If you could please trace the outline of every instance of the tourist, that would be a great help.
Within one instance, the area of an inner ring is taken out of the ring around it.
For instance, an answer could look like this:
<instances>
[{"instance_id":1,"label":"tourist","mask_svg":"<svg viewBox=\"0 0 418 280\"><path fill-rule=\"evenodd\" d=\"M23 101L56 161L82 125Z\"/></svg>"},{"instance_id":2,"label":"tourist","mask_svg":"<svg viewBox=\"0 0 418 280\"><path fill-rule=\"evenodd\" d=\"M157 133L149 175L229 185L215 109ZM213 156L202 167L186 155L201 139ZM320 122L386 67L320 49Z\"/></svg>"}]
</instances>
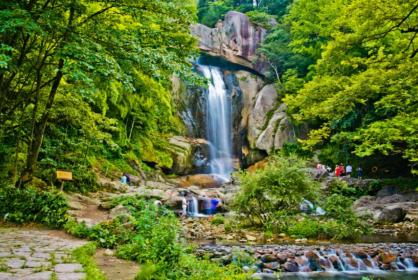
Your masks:
<instances>
[{"instance_id":1,"label":"tourist","mask_svg":"<svg viewBox=\"0 0 418 280\"><path fill-rule=\"evenodd\" d=\"M126 177L126 182L129 186L131 181L130 175L131 174L125 173L122 175Z\"/></svg>"},{"instance_id":2,"label":"tourist","mask_svg":"<svg viewBox=\"0 0 418 280\"><path fill-rule=\"evenodd\" d=\"M125 174L123 174L120 179L120 182L123 184L127 184L127 176L126 178Z\"/></svg>"},{"instance_id":3,"label":"tourist","mask_svg":"<svg viewBox=\"0 0 418 280\"><path fill-rule=\"evenodd\" d=\"M185 196L183 196L182 199L182 213L181 215L182 217L186 217L187 215L187 209L188 204Z\"/></svg>"},{"instance_id":4,"label":"tourist","mask_svg":"<svg viewBox=\"0 0 418 280\"><path fill-rule=\"evenodd\" d=\"M207 197L204 194L203 196L203 204L202 202L203 213L207 215L210 215L211 211L211 199Z\"/></svg>"},{"instance_id":5,"label":"tourist","mask_svg":"<svg viewBox=\"0 0 418 280\"><path fill-rule=\"evenodd\" d=\"M345 172L346 170L346 175L350 177L353 170L353 168L349 163L346 167Z\"/></svg>"},{"instance_id":6,"label":"tourist","mask_svg":"<svg viewBox=\"0 0 418 280\"><path fill-rule=\"evenodd\" d=\"M209 210L209 215L212 215L216 214L218 208L222 205L220 200L217 198L213 198L209 201L211 202L210 212Z\"/></svg>"},{"instance_id":7,"label":"tourist","mask_svg":"<svg viewBox=\"0 0 418 280\"><path fill-rule=\"evenodd\" d=\"M363 176L363 170L361 166L360 165L357 169L357 175L358 179L361 179Z\"/></svg>"},{"instance_id":8,"label":"tourist","mask_svg":"<svg viewBox=\"0 0 418 280\"><path fill-rule=\"evenodd\" d=\"M340 168L340 176L344 176L345 174L345 168L343 164L341 162L339 166Z\"/></svg>"},{"instance_id":9,"label":"tourist","mask_svg":"<svg viewBox=\"0 0 418 280\"><path fill-rule=\"evenodd\" d=\"M155 199L154 204L156 207L157 208L161 207L162 206L162 202L160 200L156 200Z\"/></svg>"},{"instance_id":10,"label":"tourist","mask_svg":"<svg viewBox=\"0 0 418 280\"><path fill-rule=\"evenodd\" d=\"M340 177L341 175L341 169L339 165L336 165L335 170L335 175L336 177Z\"/></svg>"}]
</instances>

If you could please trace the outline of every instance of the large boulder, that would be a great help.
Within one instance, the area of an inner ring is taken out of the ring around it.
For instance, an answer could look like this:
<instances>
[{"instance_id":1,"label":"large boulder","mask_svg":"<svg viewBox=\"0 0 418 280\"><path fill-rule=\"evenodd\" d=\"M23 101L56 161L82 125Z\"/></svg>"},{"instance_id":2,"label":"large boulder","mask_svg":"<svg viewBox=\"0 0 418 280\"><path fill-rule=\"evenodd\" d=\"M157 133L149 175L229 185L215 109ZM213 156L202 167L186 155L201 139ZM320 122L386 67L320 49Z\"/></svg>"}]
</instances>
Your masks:
<instances>
[{"instance_id":1,"label":"large boulder","mask_svg":"<svg viewBox=\"0 0 418 280\"><path fill-rule=\"evenodd\" d=\"M272 111L276 105L278 95L275 88L273 84L269 84L271 85L267 85L257 94L255 102L250 113L248 125L248 138L251 148L255 147L256 141L266 123L268 119L268 113Z\"/></svg>"},{"instance_id":2,"label":"large boulder","mask_svg":"<svg viewBox=\"0 0 418 280\"><path fill-rule=\"evenodd\" d=\"M404 220L408 217L407 215L411 216L418 208L417 196L413 193L411 194L397 194L385 196L364 196L354 202L353 207L355 211L358 215L369 215L377 222L385 222L395 223L400 222Z\"/></svg>"},{"instance_id":3,"label":"large boulder","mask_svg":"<svg viewBox=\"0 0 418 280\"><path fill-rule=\"evenodd\" d=\"M267 126L263 132L258 136L256 143L256 148L263 150L269 153L282 148L284 144L288 142L295 141L296 137L293 125L289 122L286 112L286 107L283 103L275 112L272 117L269 121Z\"/></svg>"},{"instance_id":4,"label":"large boulder","mask_svg":"<svg viewBox=\"0 0 418 280\"><path fill-rule=\"evenodd\" d=\"M199 170L203 166L205 159L208 159L209 144L206 140L202 139L187 138L182 136L175 136L169 139L170 148L169 149L171 152L173 160L173 164L171 170L171 172L182 175L193 173Z\"/></svg>"},{"instance_id":5,"label":"large boulder","mask_svg":"<svg viewBox=\"0 0 418 280\"><path fill-rule=\"evenodd\" d=\"M203 51L212 55L221 56L231 62L251 68L263 74L267 68L267 64L257 57L257 49L258 47L266 37L267 31L263 28L250 22L249 17L242 13L234 11L230 11L225 16L224 21L219 21L215 28L210 28L201 24L193 25L191 29L192 34L199 39L199 48Z\"/></svg>"}]
</instances>

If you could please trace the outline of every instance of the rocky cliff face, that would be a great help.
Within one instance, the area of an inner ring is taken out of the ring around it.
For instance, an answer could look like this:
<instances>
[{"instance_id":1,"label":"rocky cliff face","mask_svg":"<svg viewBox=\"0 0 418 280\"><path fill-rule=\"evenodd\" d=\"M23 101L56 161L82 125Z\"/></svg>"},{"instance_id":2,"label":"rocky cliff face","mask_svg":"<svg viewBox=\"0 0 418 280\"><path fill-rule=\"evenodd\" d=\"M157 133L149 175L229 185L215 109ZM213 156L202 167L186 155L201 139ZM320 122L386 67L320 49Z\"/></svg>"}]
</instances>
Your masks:
<instances>
[{"instance_id":1,"label":"rocky cliff face","mask_svg":"<svg viewBox=\"0 0 418 280\"><path fill-rule=\"evenodd\" d=\"M215 28L210 28L202 24L198 24L191 27L191 31L199 40L199 46L202 51L215 56L222 56L229 61L255 70L260 73L264 73L267 66L257 55L256 51L261 42L265 39L267 33L265 29L250 22L249 18L244 14L235 11L231 11L226 14L224 21L219 21Z\"/></svg>"},{"instance_id":2,"label":"rocky cliff face","mask_svg":"<svg viewBox=\"0 0 418 280\"><path fill-rule=\"evenodd\" d=\"M232 11L227 13L224 20L219 22L214 29L199 24L192 27L192 32L199 40L199 45L202 52L211 55L207 60L200 60L202 64L208 64L221 68L226 89L232 105L232 118L233 156L238 159L244 168L262 159L274 151L282 148L285 143L296 139L295 131L286 114L286 106L279 101L277 92L274 85L265 83L261 75L266 69L266 65L257 57L257 49L267 35L266 30L250 22L247 15ZM188 137L207 139L205 121L207 116L206 103L207 89L196 87L186 87L180 95L183 105L180 114L188 130ZM180 155L175 162L182 162L184 157ZM195 65L198 72L200 65ZM176 169L183 171L179 165Z\"/></svg>"},{"instance_id":3,"label":"rocky cliff face","mask_svg":"<svg viewBox=\"0 0 418 280\"><path fill-rule=\"evenodd\" d=\"M264 85L262 78L249 72L241 70L237 71L223 70L223 76L228 96L231 100L232 108L232 118L233 156L240 160L242 166L248 166L262 159L269 154L276 150L281 149L286 142L296 141L296 134L293 126L290 122L286 113L286 106L278 101L278 94L273 84ZM189 88L184 99L185 103L181 116L188 127L189 136L199 138L206 138L206 132L205 121L207 112L205 112L206 93L206 89L202 88Z\"/></svg>"}]
</instances>

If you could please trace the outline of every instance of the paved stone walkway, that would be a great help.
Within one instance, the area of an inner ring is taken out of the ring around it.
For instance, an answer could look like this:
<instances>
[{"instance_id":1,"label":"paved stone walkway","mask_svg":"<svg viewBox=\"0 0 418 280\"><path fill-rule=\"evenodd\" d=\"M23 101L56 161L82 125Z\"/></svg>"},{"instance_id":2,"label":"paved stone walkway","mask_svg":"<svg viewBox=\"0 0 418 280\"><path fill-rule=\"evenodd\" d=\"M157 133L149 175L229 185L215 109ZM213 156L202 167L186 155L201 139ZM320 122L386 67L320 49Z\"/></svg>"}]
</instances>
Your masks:
<instances>
[{"instance_id":1,"label":"paved stone walkway","mask_svg":"<svg viewBox=\"0 0 418 280\"><path fill-rule=\"evenodd\" d=\"M85 278L85 274L81 265L73 260L71 256L71 251L85 244L85 242L67 237L54 231L18 228L0 228L0 280L12 280L16 279L23 280L80 280Z\"/></svg>"}]
</instances>

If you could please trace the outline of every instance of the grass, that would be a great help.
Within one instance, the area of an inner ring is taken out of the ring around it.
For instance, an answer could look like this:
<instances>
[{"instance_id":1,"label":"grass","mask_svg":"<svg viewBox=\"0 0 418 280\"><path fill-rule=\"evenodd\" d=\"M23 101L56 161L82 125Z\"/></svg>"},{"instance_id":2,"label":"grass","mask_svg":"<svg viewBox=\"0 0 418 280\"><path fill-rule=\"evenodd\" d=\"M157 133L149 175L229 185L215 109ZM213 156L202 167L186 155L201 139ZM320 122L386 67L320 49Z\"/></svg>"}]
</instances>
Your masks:
<instances>
[{"instance_id":1,"label":"grass","mask_svg":"<svg viewBox=\"0 0 418 280\"><path fill-rule=\"evenodd\" d=\"M95 254L96 250L96 246L94 243L90 242L83 246L78 248L72 252L72 255L76 261L82 265L86 274L86 276L85 280L106 280L106 278L102 272L100 270L96 264L93 259L93 255Z\"/></svg>"}]
</instances>

